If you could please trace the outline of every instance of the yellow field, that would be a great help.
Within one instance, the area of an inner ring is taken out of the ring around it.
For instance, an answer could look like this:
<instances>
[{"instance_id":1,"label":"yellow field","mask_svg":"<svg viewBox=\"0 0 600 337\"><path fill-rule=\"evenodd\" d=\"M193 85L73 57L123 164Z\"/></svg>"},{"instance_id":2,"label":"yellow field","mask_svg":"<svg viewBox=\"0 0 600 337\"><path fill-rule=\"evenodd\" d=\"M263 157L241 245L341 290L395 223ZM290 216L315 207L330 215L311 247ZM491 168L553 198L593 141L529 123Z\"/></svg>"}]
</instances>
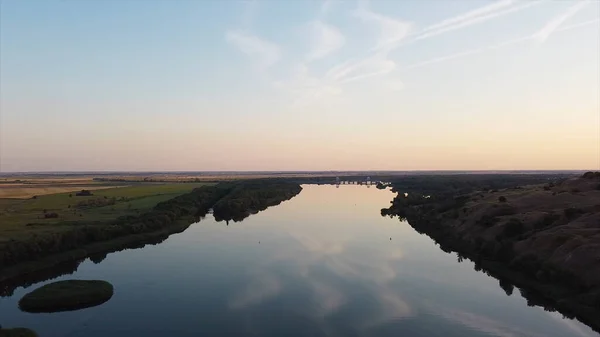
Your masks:
<instances>
[{"instance_id":1,"label":"yellow field","mask_svg":"<svg viewBox=\"0 0 600 337\"><path fill-rule=\"evenodd\" d=\"M109 185L97 184L93 185L67 184L45 185L8 184L6 185L0 185L0 199L5 198L28 199L34 196L38 196L61 193L79 191L83 189L90 190L96 190L114 188L116 185Z\"/></svg>"}]
</instances>

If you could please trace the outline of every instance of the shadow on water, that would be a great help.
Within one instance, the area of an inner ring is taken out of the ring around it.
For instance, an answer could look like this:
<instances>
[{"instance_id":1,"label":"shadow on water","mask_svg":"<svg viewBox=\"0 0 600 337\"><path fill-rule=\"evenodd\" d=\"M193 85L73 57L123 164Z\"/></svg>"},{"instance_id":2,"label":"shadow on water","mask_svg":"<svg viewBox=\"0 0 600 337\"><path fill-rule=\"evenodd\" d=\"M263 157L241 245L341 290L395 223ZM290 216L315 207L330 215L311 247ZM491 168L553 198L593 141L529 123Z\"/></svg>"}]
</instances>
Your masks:
<instances>
[{"instance_id":1,"label":"shadow on water","mask_svg":"<svg viewBox=\"0 0 600 337\"><path fill-rule=\"evenodd\" d=\"M217 222L225 221L229 225L229 221L240 222L252 215L265 210L270 207L276 206L283 202L292 198L301 192L302 187L297 184L282 182L270 182L268 185L260 181L247 182L243 185L236 187L227 195L213 205L212 212L214 217Z\"/></svg>"},{"instance_id":2,"label":"shadow on water","mask_svg":"<svg viewBox=\"0 0 600 337\"><path fill-rule=\"evenodd\" d=\"M247 218L252 214L257 214L255 213L247 213L227 214L221 214L217 213L213 215L216 222L221 222L225 221L228 225L231 220L235 223L244 221Z\"/></svg>"},{"instance_id":3,"label":"shadow on water","mask_svg":"<svg viewBox=\"0 0 600 337\"><path fill-rule=\"evenodd\" d=\"M76 272L81 264L89 258L94 264L98 264L105 260L109 254L132 249L140 249L149 246L161 244L172 235L184 232L193 223L199 222L205 218L206 213L196 215L193 221L175 231L168 233L157 234L150 237L146 236L140 236L140 241L130 242L98 252L91 254L84 258L75 259L57 263L50 262L46 267L37 268L36 270L11 277L0 281L0 297L8 297L12 296L15 290L21 287L26 288L41 282L52 280L59 277L72 274Z\"/></svg>"},{"instance_id":4,"label":"shadow on water","mask_svg":"<svg viewBox=\"0 0 600 337\"><path fill-rule=\"evenodd\" d=\"M131 249L138 249L143 248L148 245L157 245L165 241L171 235L177 233L173 233L139 242L133 243L104 252L92 254L86 258L62 262L57 264L28 273L19 275L15 277L3 280L0 284L0 297L8 297L12 296L15 290L20 287L27 288L38 283L54 279L65 275L69 275L75 273L83 262L89 258L95 265L101 263L109 254Z\"/></svg>"}]
</instances>

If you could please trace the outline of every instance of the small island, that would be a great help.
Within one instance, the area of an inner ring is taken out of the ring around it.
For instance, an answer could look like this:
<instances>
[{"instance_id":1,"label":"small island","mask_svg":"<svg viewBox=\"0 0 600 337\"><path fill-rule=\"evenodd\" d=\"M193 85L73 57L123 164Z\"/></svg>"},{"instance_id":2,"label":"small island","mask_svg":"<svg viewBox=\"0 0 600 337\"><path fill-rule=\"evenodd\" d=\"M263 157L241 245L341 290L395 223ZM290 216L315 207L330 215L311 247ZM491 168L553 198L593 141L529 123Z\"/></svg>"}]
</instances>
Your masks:
<instances>
[{"instance_id":1,"label":"small island","mask_svg":"<svg viewBox=\"0 0 600 337\"><path fill-rule=\"evenodd\" d=\"M33 331L29 329L25 328L12 328L8 329L0 328L0 337L38 337L38 335Z\"/></svg>"},{"instance_id":2,"label":"small island","mask_svg":"<svg viewBox=\"0 0 600 337\"><path fill-rule=\"evenodd\" d=\"M37 313L44 313L76 310L96 306L107 302L113 295L113 287L109 282L98 280L66 280L52 283L43 286L25 295L19 302L20 309L26 312Z\"/></svg>"}]
</instances>

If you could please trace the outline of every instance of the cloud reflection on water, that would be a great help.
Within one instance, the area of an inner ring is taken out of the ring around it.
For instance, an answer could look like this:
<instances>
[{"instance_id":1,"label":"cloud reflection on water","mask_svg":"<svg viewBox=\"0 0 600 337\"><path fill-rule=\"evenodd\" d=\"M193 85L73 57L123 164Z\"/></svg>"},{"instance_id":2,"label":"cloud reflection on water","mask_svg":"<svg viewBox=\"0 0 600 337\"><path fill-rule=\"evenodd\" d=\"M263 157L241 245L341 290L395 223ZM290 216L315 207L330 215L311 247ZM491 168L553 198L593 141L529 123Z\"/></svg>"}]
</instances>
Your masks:
<instances>
[{"instance_id":1,"label":"cloud reflection on water","mask_svg":"<svg viewBox=\"0 0 600 337\"><path fill-rule=\"evenodd\" d=\"M259 304L266 299L277 296L282 291L282 285L280 280L272 274L262 272L260 273L256 273L251 279L250 283L241 291L233 296L229 303L229 307L233 309L238 309Z\"/></svg>"},{"instance_id":2,"label":"cloud reflection on water","mask_svg":"<svg viewBox=\"0 0 600 337\"><path fill-rule=\"evenodd\" d=\"M435 310L438 315L450 321L456 322L475 331L486 333L493 336L502 337L547 337L541 334L535 333L529 331L525 331L517 327L511 326L493 319L489 317L470 312L448 308L439 308Z\"/></svg>"},{"instance_id":3,"label":"cloud reflection on water","mask_svg":"<svg viewBox=\"0 0 600 337\"><path fill-rule=\"evenodd\" d=\"M578 332L579 323L563 320L566 328L543 319L544 315L509 303L495 280L488 280L487 276L474 272L468 263L456 264L455 258L440 251L430 240L415 233L408 225L378 216L379 208L388 202L389 195L376 196L377 190L368 191L359 188L342 190L311 186L290 203L284 204L254 218L252 225L261 226L260 217L270 216L282 222L265 224L263 235L271 235L279 240L263 240L264 248L270 249L252 268L249 274L247 287L231 299L231 309L245 310L244 315L274 308L292 310L293 314L310 319L321 336L345 336L349 334L363 336L393 336L404 333L419 335L425 325L433 324L454 336L487 335L499 337L531 337L562 336L564 331ZM528 317L540 321L542 328L528 322ZM360 207L356 209L357 200L367 200ZM330 203L323 203L319 200L334 200ZM518 313L513 314L510 308L516 308ZM581 337L592 337L582 332ZM342 213L341 220L335 217ZM520 312L529 314L521 317Z\"/></svg>"},{"instance_id":4,"label":"cloud reflection on water","mask_svg":"<svg viewBox=\"0 0 600 337\"><path fill-rule=\"evenodd\" d=\"M401 248L390 243L388 237L381 237L381 245L366 245L360 241L364 238L365 227L360 223L345 223L337 221L325 224L308 223L300 226L287 226L283 229L290 240L278 248L277 254L272 254L258 264L249 276L250 280L248 286L241 292L234 295L230 302L230 307L234 309L251 309L279 296L285 296L287 282L298 283L308 292L311 305L293 308L319 321L323 332L335 332L334 323L327 321L344 309L355 310L356 306L361 300L354 290L359 288L369 299L369 308L365 307L353 322L345 322L352 324L356 331L365 331L394 320L409 317L414 313L408 302L402 299L401 294L387 284L398 276L392 263L403 258L404 254ZM367 213L363 216L380 220L377 216L378 203L372 214Z\"/></svg>"}]
</instances>

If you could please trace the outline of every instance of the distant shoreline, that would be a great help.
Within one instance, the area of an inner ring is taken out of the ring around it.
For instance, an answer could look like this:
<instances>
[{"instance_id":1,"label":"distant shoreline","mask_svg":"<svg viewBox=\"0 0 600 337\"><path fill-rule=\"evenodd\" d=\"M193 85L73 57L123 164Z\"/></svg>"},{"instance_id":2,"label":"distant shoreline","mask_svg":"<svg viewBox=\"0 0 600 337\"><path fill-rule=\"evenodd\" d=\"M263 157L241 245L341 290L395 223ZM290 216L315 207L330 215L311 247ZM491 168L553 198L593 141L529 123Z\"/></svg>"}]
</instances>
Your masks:
<instances>
[{"instance_id":1,"label":"distant shoreline","mask_svg":"<svg viewBox=\"0 0 600 337\"><path fill-rule=\"evenodd\" d=\"M316 177L320 176L327 177L342 175L357 176L363 175L380 176L430 175L475 174L577 174L586 172L591 170L579 169L567 169L565 170L364 170L298 171L125 171L24 171L0 172L0 177L21 177L25 176L38 177L79 176L152 176L160 175L177 176L197 176L201 177L212 176L220 177L225 176L243 177L248 176L283 177L300 177L305 176Z\"/></svg>"},{"instance_id":2,"label":"distant shoreline","mask_svg":"<svg viewBox=\"0 0 600 337\"><path fill-rule=\"evenodd\" d=\"M445 252L456 251L460 258L469 258L479 268L510 284L523 288L526 293L536 292L537 298L541 298L553 308L570 317L575 317L600 333L600 323L597 319L600 314L600 268L596 261L600 229L597 224L600 219L600 172L589 172L580 177L551 181L544 184L520 184L513 187L501 187L482 188L485 184L472 186L474 191L464 190L460 193L449 190L437 195L428 195L414 191L404 194L407 185L396 184L398 194L389 209L382 209L382 215L399 216L418 232L430 236ZM441 186L453 183L447 182L437 182Z\"/></svg>"}]
</instances>

